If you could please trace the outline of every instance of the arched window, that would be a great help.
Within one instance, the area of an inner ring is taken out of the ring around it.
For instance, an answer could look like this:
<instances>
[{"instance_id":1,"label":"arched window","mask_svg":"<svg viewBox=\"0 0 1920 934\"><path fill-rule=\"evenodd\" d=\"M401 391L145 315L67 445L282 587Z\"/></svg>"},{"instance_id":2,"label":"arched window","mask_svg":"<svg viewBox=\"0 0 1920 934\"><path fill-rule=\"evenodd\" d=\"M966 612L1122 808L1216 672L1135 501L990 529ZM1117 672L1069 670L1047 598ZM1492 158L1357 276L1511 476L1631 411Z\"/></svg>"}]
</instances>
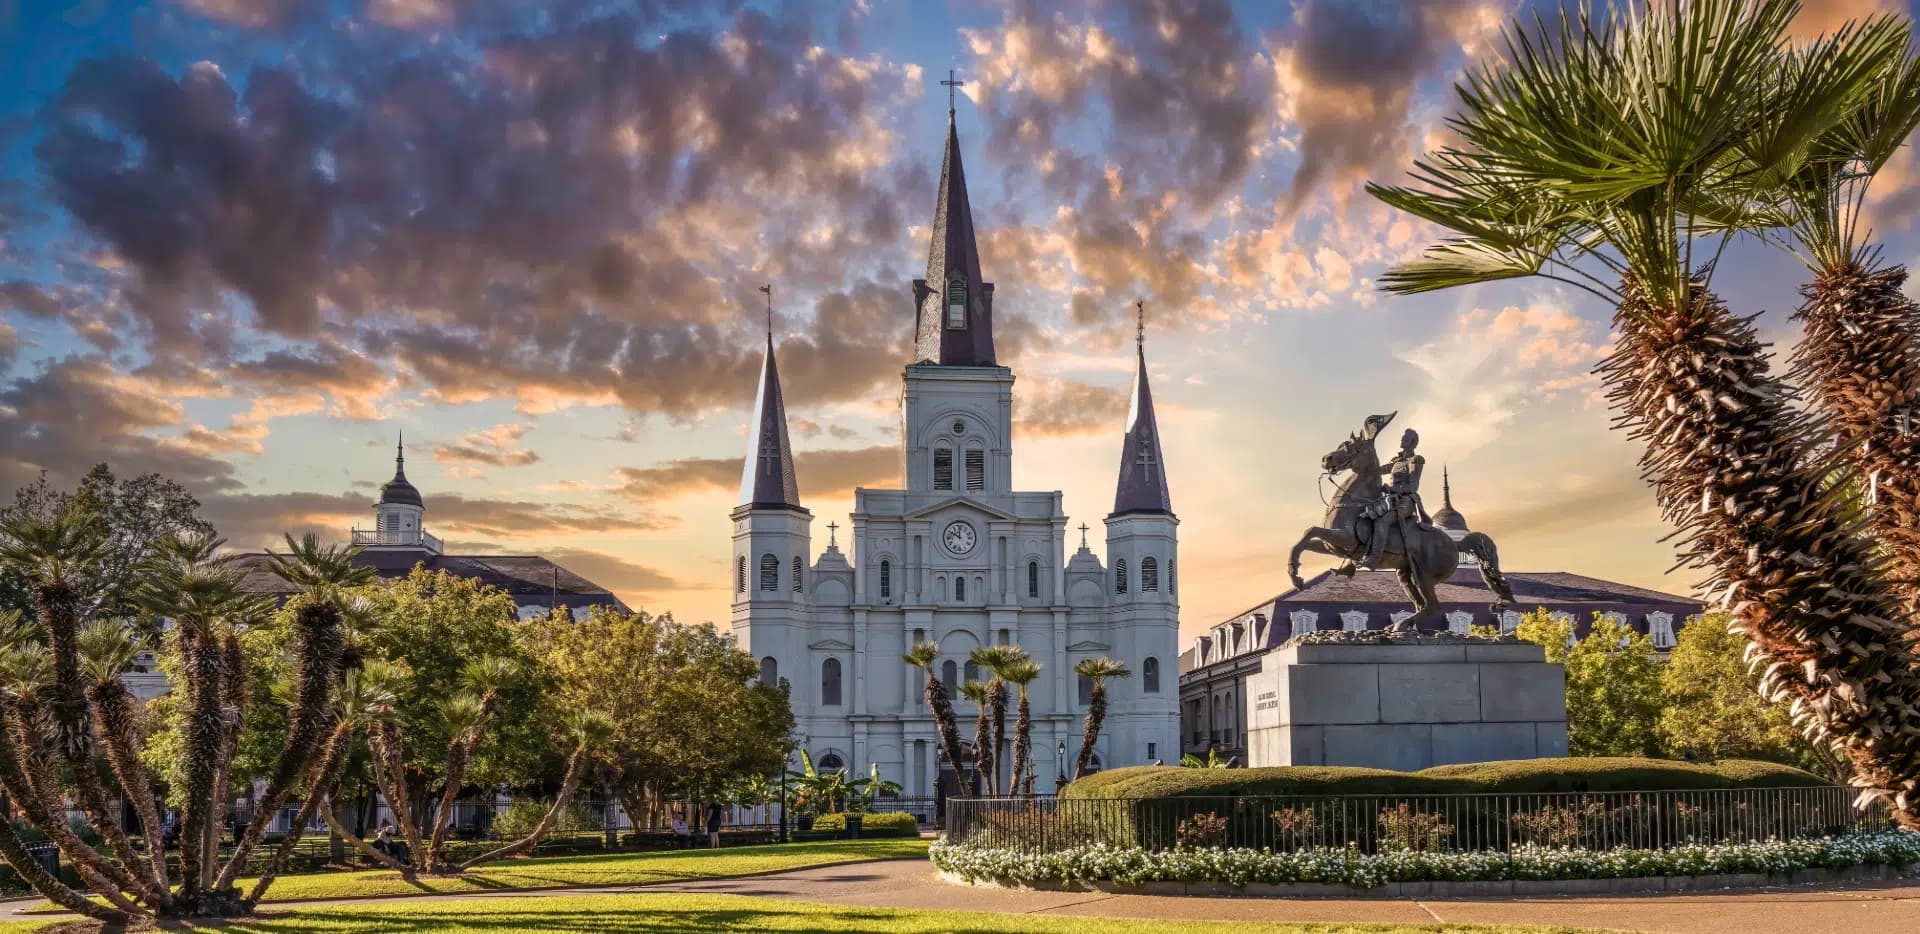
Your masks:
<instances>
[{"instance_id":1,"label":"arched window","mask_svg":"<svg viewBox=\"0 0 1920 934\"><path fill-rule=\"evenodd\" d=\"M1114 593L1123 595L1128 593L1128 573L1125 558L1116 560L1114 567Z\"/></svg>"},{"instance_id":2,"label":"arched window","mask_svg":"<svg viewBox=\"0 0 1920 934\"><path fill-rule=\"evenodd\" d=\"M1142 665L1142 676L1143 692L1150 694L1159 694L1160 668L1157 658L1150 656L1145 659Z\"/></svg>"},{"instance_id":3,"label":"arched window","mask_svg":"<svg viewBox=\"0 0 1920 934\"><path fill-rule=\"evenodd\" d=\"M925 629L915 629L913 632L913 645L916 646L926 641Z\"/></svg>"},{"instance_id":4,"label":"arched window","mask_svg":"<svg viewBox=\"0 0 1920 934\"><path fill-rule=\"evenodd\" d=\"M796 556L792 559L792 581L791 588L792 592L798 593L803 591L804 564L802 557Z\"/></svg>"},{"instance_id":5,"label":"arched window","mask_svg":"<svg viewBox=\"0 0 1920 934\"><path fill-rule=\"evenodd\" d=\"M837 772L845 767L844 761L838 754L829 752L818 760L817 772Z\"/></svg>"},{"instance_id":6,"label":"arched window","mask_svg":"<svg viewBox=\"0 0 1920 934\"><path fill-rule=\"evenodd\" d=\"M1085 676L1077 676L1077 691L1078 703L1083 706L1089 705L1092 699L1093 685L1092 679Z\"/></svg>"},{"instance_id":7,"label":"arched window","mask_svg":"<svg viewBox=\"0 0 1920 934\"><path fill-rule=\"evenodd\" d=\"M1037 561L1030 561L1027 568L1028 593L1030 598L1040 598L1040 580L1039 565Z\"/></svg>"},{"instance_id":8,"label":"arched window","mask_svg":"<svg viewBox=\"0 0 1920 934\"><path fill-rule=\"evenodd\" d=\"M777 591L777 579L779 564L777 557L771 553L763 555L760 564L760 591Z\"/></svg>"},{"instance_id":9,"label":"arched window","mask_svg":"<svg viewBox=\"0 0 1920 934\"><path fill-rule=\"evenodd\" d=\"M829 657L822 663L821 702L823 706L837 706L841 705L842 687L842 670L840 660Z\"/></svg>"},{"instance_id":10,"label":"arched window","mask_svg":"<svg viewBox=\"0 0 1920 934\"><path fill-rule=\"evenodd\" d=\"M1169 592L1177 596L1178 590L1177 563L1177 559L1170 559L1168 563L1168 576Z\"/></svg>"},{"instance_id":11,"label":"arched window","mask_svg":"<svg viewBox=\"0 0 1920 934\"><path fill-rule=\"evenodd\" d=\"M966 285L964 280L956 278L950 281L947 292L947 327L952 328L964 328L967 324L967 302Z\"/></svg>"},{"instance_id":12,"label":"arched window","mask_svg":"<svg viewBox=\"0 0 1920 934\"><path fill-rule=\"evenodd\" d=\"M968 446L965 451L965 460L966 490L971 491L983 491L985 486L985 451L976 443Z\"/></svg>"},{"instance_id":13,"label":"arched window","mask_svg":"<svg viewBox=\"0 0 1920 934\"><path fill-rule=\"evenodd\" d=\"M980 669L977 663L969 659L964 666L964 677L965 681L980 681Z\"/></svg>"},{"instance_id":14,"label":"arched window","mask_svg":"<svg viewBox=\"0 0 1920 934\"><path fill-rule=\"evenodd\" d=\"M889 560L881 560L879 570L879 594L882 599L889 599L891 595L891 565Z\"/></svg>"},{"instance_id":15,"label":"arched window","mask_svg":"<svg viewBox=\"0 0 1920 934\"><path fill-rule=\"evenodd\" d=\"M737 569L737 590L741 593L745 593L747 589L747 558L743 555L738 558Z\"/></svg>"},{"instance_id":16,"label":"arched window","mask_svg":"<svg viewBox=\"0 0 1920 934\"><path fill-rule=\"evenodd\" d=\"M1140 573L1141 577L1141 591L1147 593L1158 592L1158 568L1157 559L1150 555L1141 559Z\"/></svg>"},{"instance_id":17,"label":"arched window","mask_svg":"<svg viewBox=\"0 0 1920 934\"><path fill-rule=\"evenodd\" d=\"M933 454L933 488L937 491L950 491L954 489L953 469L953 450L949 447L942 445L935 448Z\"/></svg>"},{"instance_id":18,"label":"arched window","mask_svg":"<svg viewBox=\"0 0 1920 934\"><path fill-rule=\"evenodd\" d=\"M942 670L941 680L951 696L958 688L959 669L956 661L948 660L942 664Z\"/></svg>"},{"instance_id":19,"label":"arched window","mask_svg":"<svg viewBox=\"0 0 1920 934\"><path fill-rule=\"evenodd\" d=\"M954 598L956 602L964 602L966 599L966 579L963 577L956 577L954 583Z\"/></svg>"},{"instance_id":20,"label":"arched window","mask_svg":"<svg viewBox=\"0 0 1920 934\"><path fill-rule=\"evenodd\" d=\"M778 686L778 667L777 660L771 656L765 656L760 661L760 671L759 680L762 685L771 686Z\"/></svg>"}]
</instances>

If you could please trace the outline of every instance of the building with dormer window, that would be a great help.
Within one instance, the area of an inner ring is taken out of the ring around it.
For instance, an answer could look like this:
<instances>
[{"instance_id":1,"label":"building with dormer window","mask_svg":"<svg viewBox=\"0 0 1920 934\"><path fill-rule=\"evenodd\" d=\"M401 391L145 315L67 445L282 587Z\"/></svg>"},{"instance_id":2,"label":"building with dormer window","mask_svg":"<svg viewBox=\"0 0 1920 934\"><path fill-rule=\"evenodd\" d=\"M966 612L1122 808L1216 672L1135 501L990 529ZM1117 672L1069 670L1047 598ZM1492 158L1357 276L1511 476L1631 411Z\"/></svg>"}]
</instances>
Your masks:
<instances>
[{"instance_id":1,"label":"building with dormer window","mask_svg":"<svg viewBox=\"0 0 1920 934\"><path fill-rule=\"evenodd\" d=\"M740 644L760 660L762 679L788 681L799 733L816 763L839 763L864 776L872 765L912 796L959 789L960 775L941 759L919 672L901 658L914 643L933 642L941 652L934 671L951 687L980 674L969 670L968 654L987 644L1019 644L1044 667L1031 689L1035 789L1047 791L1070 764L1058 761L1059 743L1076 755L1087 701L1072 671L1079 660L1105 655L1126 662L1135 676L1109 683L1109 711L1095 749L1100 767L1177 759L1177 688L1167 676L1178 648L1177 538L1141 340L1112 511L1105 519L1107 565L1088 548L1085 525L1072 553L1062 493L1017 490L1012 447L1013 372L994 359L992 283L983 280L957 135L950 115L926 276L913 282L915 352L902 373L903 475L898 489L856 489L848 551L831 535L823 553L812 555L812 514L801 504L771 333L766 347L732 531L732 629ZM956 717L968 721L976 712L956 697Z\"/></svg>"}]
</instances>

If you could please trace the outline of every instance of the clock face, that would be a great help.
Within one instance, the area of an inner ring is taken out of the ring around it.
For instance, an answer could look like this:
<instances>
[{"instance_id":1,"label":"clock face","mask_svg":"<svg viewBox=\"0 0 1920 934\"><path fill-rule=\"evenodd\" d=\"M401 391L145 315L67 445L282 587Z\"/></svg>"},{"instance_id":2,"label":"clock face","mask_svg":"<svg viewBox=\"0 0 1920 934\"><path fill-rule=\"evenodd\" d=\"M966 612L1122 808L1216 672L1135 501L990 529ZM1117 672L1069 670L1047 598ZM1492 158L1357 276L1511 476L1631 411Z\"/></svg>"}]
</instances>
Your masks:
<instances>
[{"instance_id":1,"label":"clock face","mask_svg":"<svg viewBox=\"0 0 1920 934\"><path fill-rule=\"evenodd\" d=\"M943 540L947 548L956 555L967 555L976 545L976 534L972 526L965 521L957 520L948 525L943 534Z\"/></svg>"}]
</instances>

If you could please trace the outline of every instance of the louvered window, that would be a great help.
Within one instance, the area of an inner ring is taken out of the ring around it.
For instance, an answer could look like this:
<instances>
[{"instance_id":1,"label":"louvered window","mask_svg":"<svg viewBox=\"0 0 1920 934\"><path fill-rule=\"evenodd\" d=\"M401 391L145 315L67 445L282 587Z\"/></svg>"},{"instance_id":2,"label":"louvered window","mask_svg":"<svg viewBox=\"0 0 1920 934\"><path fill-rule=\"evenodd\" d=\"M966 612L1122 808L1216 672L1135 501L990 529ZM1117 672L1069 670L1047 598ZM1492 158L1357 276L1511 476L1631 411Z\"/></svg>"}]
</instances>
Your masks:
<instances>
[{"instance_id":1,"label":"louvered window","mask_svg":"<svg viewBox=\"0 0 1920 934\"><path fill-rule=\"evenodd\" d=\"M969 448L965 452L966 487L968 491L983 491L985 480L985 457L984 450L977 448Z\"/></svg>"},{"instance_id":2,"label":"louvered window","mask_svg":"<svg viewBox=\"0 0 1920 934\"><path fill-rule=\"evenodd\" d=\"M963 280L955 279L950 282L947 294L948 309L947 316L947 327L952 328L964 328L967 324L967 314L966 305L967 301L966 286Z\"/></svg>"},{"instance_id":3,"label":"louvered window","mask_svg":"<svg viewBox=\"0 0 1920 934\"><path fill-rule=\"evenodd\" d=\"M771 554L764 554L760 563L760 591L777 591L777 579L779 564L777 557Z\"/></svg>"},{"instance_id":4,"label":"louvered window","mask_svg":"<svg viewBox=\"0 0 1920 934\"><path fill-rule=\"evenodd\" d=\"M1157 560L1151 556L1141 559L1140 571L1142 592L1150 593L1158 591L1158 571Z\"/></svg>"},{"instance_id":5,"label":"louvered window","mask_svg":"<svg viewBox=\"0 0 1920 934\"><path fill-rule=\"evenodd\" d=\"M738 558L737 567L737 591L741 593L745 593L747 589L747 558L743 555Z\"/></svg>"},{"instance_id":6,"label":"louvered window","mask_svg":"<svg viewBox=\"0 0 1920 934\"><path fill-rule=\"evenodd\" d=\"M941 447L934 449L934 489L938 491L950 491L954 489L953 468L953 452L950 448Z\"/></svg>"},{"instance_id":7,"label":"louvered window","mask_svg":"<svg viewBox=\"0 0 1920 934\"><path fill-rule=\"evenodd\" d=\"M1120 559L1115 562L1114 593L1123 595L1128 593L1128 573L1125 559Z\"/></svg>"},{"instance_id":8,"label":"louvered window","mask_svg":"<svg viewBox=\"0 0 1920 934\"><path fill-rule=\"evenodd\" d=\"M803 591L803 585L804 565L801 557L797 556L792 559L792 578L791 591L798 593Z\"/></svg>"}]
</instances>

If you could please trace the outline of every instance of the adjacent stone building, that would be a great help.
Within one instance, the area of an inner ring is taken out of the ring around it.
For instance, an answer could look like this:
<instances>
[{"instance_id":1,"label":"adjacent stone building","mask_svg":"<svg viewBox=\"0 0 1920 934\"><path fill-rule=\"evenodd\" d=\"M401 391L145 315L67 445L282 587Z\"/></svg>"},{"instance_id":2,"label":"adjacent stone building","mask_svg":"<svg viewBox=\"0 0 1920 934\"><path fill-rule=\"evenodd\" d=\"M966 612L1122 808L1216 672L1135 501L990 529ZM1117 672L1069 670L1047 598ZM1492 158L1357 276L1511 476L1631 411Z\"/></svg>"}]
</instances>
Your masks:
<instances>
[{"instance_id":1,"label":"adjacent stone building","mask_svg":"<svg viewBox=\"0 0 1920 934\"><path fill-rule=\"evenodd\" d=\"M1306 581L1305 585L1259 602L1195 638L1180 657L1181 752L1205 755L1209 748L1247 762L1249 711L1246 680L1261 669L1265 655L1297 635L1313 631L1382 629L1413 612L1394 571L1358 571L1350 579L1328 570ZM1471 557L1464 555L1462 567L1437 587L1446 628L1464 634L1473 626L1497 626L1510 633L1524 615L1538 609L1571 621L1583 637L1597 614L1617 618L1645 633L1662 652L1672 646L1680 629L1703 610L1698 600L1566 572L1507 572L1516 601L1497 617L1490 608L1494 600ZM1468 532L1466 518L1451 503L1450 480L1443 475L1443 506L1432 515L1434 523L1458 540Z\"/></svg>"},{"instance_id":2,"label":"adjacent stone building","mask_svg":"<svg viewBox=\"0 0 1920 934\"><path fill-rule=\"evenodd\" d=\"M901 488L856 490L848 552L843 553L832 525L826 549L814 557L811 514L801 503L771 333L767 340L737 508L732 512L732 632L760 662L763 680L789 682L797 732L817 766L865 775L873 765L912 796L959 787L953 764L941 760L921 674L901 659L913 644L931 642L940 647L935 671L950 688L982 676L967 659L975 647L1018 644L1044 667L1031 689L1035 789L1050 790L1063 768L1058 749L1076 753L1090 688L1071 673L1081 659L1106 655L1129 664L1135 675L1109 684L1110 707L1095 753L1098 766L1134 765L1174 756L1179 721L1172 667L1178 632L1177 519L1171 507L1144 356L1140 346L1103 561L1088 548L1083 524L1078 548L1069 554L1070 531L1061 491L1018 491L1013 478L1012 420L1014 373L995 359L992 284L983 278L957 136L950 118L925 278L912 282L915 351L903 372ZM962 699L957 714L970 722L975 711Z\"/></svg>"}]
</instances>

